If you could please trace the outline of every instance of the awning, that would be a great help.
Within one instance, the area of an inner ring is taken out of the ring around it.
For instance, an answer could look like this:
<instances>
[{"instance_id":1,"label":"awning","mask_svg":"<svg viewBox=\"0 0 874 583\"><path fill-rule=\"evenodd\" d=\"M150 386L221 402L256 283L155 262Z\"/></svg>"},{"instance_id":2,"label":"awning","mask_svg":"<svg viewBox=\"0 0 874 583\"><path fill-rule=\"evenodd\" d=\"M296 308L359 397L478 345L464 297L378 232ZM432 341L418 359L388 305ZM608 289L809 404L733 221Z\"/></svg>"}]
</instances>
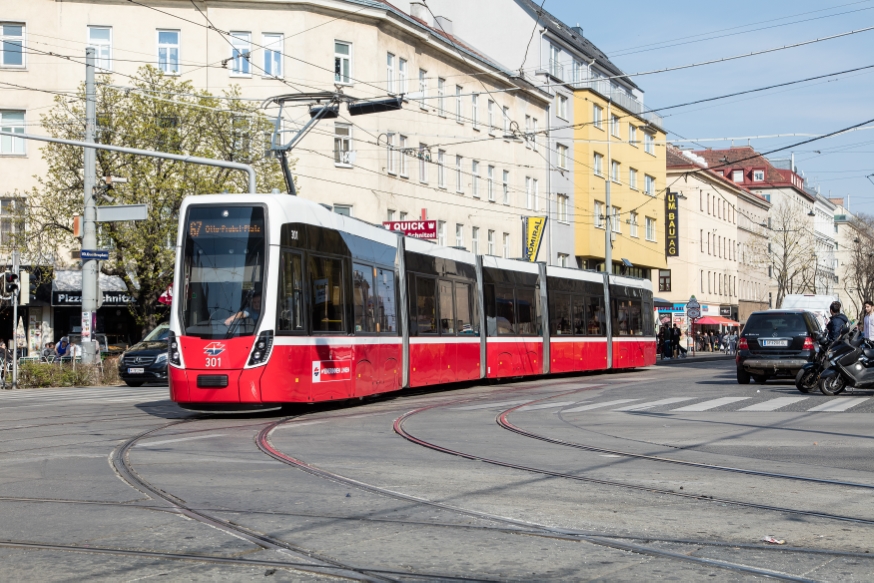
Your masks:
<instances>
[{"instance_id":1,"label":"awning","mask_svg":"<svg viewBox=\"0 0 874 583\"><path fill-rule=\"evenodd\" d=\"M56 307L70 307L81 306L82 270L55 270L52 285L52 305ZM121 277L99 273L99 288L102 293L104 306L115 306L131 304L135 302L134 298L128 294L127 288Z\"/></svg>"},{"instance_id":2,"label":"awning","mask_svg":"<svg viewBox=\"0 0 874 583\"><path fill-rule=\"evenodd\" d=\"M671 308L674 306L674 302L663 299L664 298L653 297L654 307L658 308L661 307L666 307Z\"/></svg>"},{"instance_id":3,"label":"awning","mask_svg":"<svg viewBox=\"0 0 874 583\"><path fill-rule=\"evenodd\" d=\"M697 319L695 322L696 324L709 325L723 325L735 327L739 327L739 323L737 322L721 316L708 316Z\"/></svg>"}]
</instances>

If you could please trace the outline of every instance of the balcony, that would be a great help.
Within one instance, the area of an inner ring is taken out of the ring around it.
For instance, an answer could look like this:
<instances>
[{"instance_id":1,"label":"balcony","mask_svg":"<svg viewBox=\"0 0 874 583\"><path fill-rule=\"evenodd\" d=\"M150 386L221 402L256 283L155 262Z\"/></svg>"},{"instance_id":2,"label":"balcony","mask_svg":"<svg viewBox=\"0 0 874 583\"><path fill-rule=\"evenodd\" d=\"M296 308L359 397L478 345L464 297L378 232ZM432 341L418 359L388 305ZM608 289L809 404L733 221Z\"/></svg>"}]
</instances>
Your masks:
<instances>
[{"instance_id":1,"label":"balcony","mask_svg":"<svg viewBox=\"0 0 874 583\"><path fill-rule=\"evenodd\" d=\"M605 79L589 79L573 82L572 86L579 89L586 88L590 89L611 100L620 107L648 122L660 128L664 127L663 117L656 113L651 111L646 111L643 105L635 98L624 91L613 87L610 81Z\"/></svg>"}]
</instances>

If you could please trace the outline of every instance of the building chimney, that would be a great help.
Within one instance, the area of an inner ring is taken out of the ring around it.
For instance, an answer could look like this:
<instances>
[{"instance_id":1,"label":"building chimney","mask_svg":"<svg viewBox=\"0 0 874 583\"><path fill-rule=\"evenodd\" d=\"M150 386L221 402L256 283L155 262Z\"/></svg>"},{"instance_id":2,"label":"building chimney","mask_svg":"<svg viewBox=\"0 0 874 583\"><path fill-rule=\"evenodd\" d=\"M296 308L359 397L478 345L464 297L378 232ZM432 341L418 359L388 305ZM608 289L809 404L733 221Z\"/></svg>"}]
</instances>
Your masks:
<instances>
[{"instance_id":1,"label":"building chimney","mask_svg":"<svg viewBox=\"0 0 874 583\"><path fill-rule=\"evenodd\" d=\"M434 23L429 9L423 2L413 1L410 4L410 14L411 16L424 22L429 26L433 27Z\"/></svg>"},{"instance_id":2,"label":"building chimney","mask_svg":"<svg viewBox=\"0 0 874 583\"><path fill-rule=\"evenodd\" d=\"M581 28L578 23L576 26L571 28L572 32L573 32L581 38L583 38L584 34L583 28Z\"/></svg>"},{"instance_id":3,"label":"building chimney","mask_svg":"<svg viewBox=\"0 0 874 583\"><path fill-rule=\"evenodd\" d=\"M435 28L441 30L445 33L449 35L453 35L453 25L452 20L442 16L435 16Z\"/></svg>"}]
</instances>

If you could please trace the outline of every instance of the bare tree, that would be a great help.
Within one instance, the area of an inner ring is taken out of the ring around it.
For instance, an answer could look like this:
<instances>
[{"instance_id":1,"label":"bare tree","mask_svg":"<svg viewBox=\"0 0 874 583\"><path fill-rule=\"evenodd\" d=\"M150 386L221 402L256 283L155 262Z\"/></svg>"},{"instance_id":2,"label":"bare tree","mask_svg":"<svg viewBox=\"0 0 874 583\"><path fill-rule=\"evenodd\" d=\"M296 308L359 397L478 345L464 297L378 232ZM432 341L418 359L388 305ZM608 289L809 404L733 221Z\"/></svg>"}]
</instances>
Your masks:
<instances>
[{"instance_id":1,"label":"bare tree","mask_svg":"<svg viewBox=\"0 0 874 583\"><path fill-rule=\"evenodd\" d=\"M846 269L846 278L850 285L851 290L855 292L860 307L865 301L874 301L874 217L860 213L854 217L851 224L856 234L853 245L849 264Z\"/></svg>"},{"instance_id":2,"label":"bare tree","mask_svg":"<svg viewBox=\"0 0 874 583\"><path fill-rule=\"evenodd\" d=\"M772 275L777 285L776 307L780 308L786 295L801 293L815 293L817 268L815 236L809 225L802 207L784 199L773 206L769 215L770 231L768 239L768 254Z\"/></svg>"}]
</instances>

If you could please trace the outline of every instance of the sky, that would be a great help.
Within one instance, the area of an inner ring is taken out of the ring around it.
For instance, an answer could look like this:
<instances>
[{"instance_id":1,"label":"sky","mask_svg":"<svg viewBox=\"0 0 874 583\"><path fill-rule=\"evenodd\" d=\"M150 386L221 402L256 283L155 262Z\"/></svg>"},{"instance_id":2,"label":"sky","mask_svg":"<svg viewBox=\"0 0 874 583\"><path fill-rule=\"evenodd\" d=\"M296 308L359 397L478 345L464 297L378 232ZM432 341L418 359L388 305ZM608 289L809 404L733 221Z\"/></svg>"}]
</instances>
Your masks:
<instances>
[{"instance_id":1,"label":"sky","mask_svg":"<svg viewBox=\"0 0 874 583\"><path fill-rule=\"evenodd\" d=\"M736 0L727 4L711 2L661 2L630 0L614 3L582 2L578 0L545 0L544 8L569 25L581 25L585 35L625 72L630 74L695 63L788 45L874 26L874 0L835 0L828 2L808 0ZM670 141L694 149L731 147L732 141L720 139L736 137L734 145L750 144L760 152L788 146L813 137L801 135L772 138L758 137L779 134L826 134L874 118L874 68L830 78L663 112ZM643 91L646 107L657 108L874 64L874 30L840 38L728 62L632 78ZM787 158L794 151L796 167L827 197L848 198L851 212L874 214L874 177L865 177L874 172L874 122L869 130L851 132L770 155L774 158Z\"/></svg>"}]
</instances>

